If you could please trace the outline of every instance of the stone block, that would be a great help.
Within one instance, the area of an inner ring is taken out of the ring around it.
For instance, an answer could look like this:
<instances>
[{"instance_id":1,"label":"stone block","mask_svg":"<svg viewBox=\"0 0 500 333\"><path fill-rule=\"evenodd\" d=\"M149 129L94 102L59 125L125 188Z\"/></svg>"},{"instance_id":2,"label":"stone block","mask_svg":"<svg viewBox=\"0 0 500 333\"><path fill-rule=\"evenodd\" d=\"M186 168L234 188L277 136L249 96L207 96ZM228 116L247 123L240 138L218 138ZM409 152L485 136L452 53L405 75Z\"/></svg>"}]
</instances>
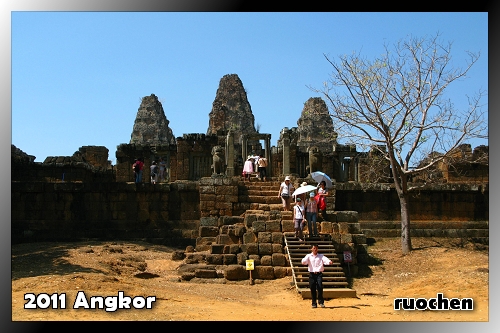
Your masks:
<instances>
[{"instance_id":1,"label":"stone block","mask_svg":"<svg viewBox=\"0 0 500 333\"><path fill-rule=\"evenodd\" d=\"M265 232L266 230L266 225L265 221L254 221L252 224L252 228L255 233L261 232Z\"/></svg>"},{"instance_id":2,"label":"stone block","mask_svg":"<svg viewBox=\"0 0 500 333\"><path fill-rule=\"evenodd\" d=\"M230 235L226 234L221 234L217 236L217 244L221 244L228 245L238 243L238 239L235 237L233 236L232 238Z\"/></svg>"},{"instance_id":3,"label":"stone block","mask_svg":"<svg viewBox=\"0 0 500 333\"><path fill-rule=\"evenodd\" d=\"M272 257L269 255L265 255L261 257L261 265L266 266L272 266Z\"/></svg>"},{"instance_id":4,"label":"stone block","mask_svg":"<svg viewBox=\"0 0 500 333\"><path fill-rule=\"evenodd\" d=\"M172 253L171 258L173 260L182 260L186 257L185 252L180 250L177 250Z\"/></svg>"},{"instance_id":5,"label":"stone block","mask_svg":"<svg viewBox=\"0 0 500 333\"><path fill-rule=\"evenodd\" d=\"M271 266L255 266L255 268L253 274L253 278L257 279L270 280L275 279L274 270L275 269Z\"/></svg>"},{"instance_id":6,"label":"stone block","mask_svg":"<svg viewBox=\"0 0 500 333\"><path fill-rule=\"evenodd\" d=\"M358 212L356 211L338 211L336 212L337 222L358 222Z\"/></svg>"},{"instance_id":7,"label":"stone block","mask_svg":"<svg viewBox=\"0 0 500 333\"><path fill-rule=\"evenodd\" d=\"M196 269L194 273L195 277L200 278L217 278L217 274L216 270L204 269Z\"/></svg>"},{"instance_id":8,"label":"stone block","mask_svg":"<svg viewBox=\"0 0 500 333\"><path fill-rule=\"evenodd\" d=\"M280 232L272 232L271 237L271 243L276 244L283 244L284 240L283 234Z\"/></svg>"},{"instance_id":9,"label":"stone block","mask_svg":"<svg viewBox=\"0 0 500 333\"><path fill-rule=\"evenodd\" d=\"M257 221L257 218L255 214L246 214L244 220L244 225L247 227L252 227L253 223L253 222Z\"/></svg>"},{"instance_id":10,"label":"stone block","mask_svg":"<svg viewBox=\"0 0 500 333\"><path fill-rule=\"evenodd\" d=\"M272 253L283 253L283 245L281 244L274 244L273 242L272 247Z\"/></svg>"},{"instance_id":11,"label":"stone block","mask_svg":"<svg viewBox=\"0 0 500 333\"><path fill-rule=\"evenodd\" d=\"M240 265L245 265L246 267L246 260L250 259L249 258L249 256L247 252L241 252L236 255L237 264Z\"/></svg>"},{"instance_id":12,"label":"stone block","mask_svg":"<svg viewBox=\"0 0 500 333\"><path fill-rule=\"evenodd\" d=\"M223 244L212 244L210 247L210 253L213 254L223 254L224 249L225 245Z\"/></svg>"},{"instance_id":13,"label":"stone block","mask_svg":"<svg viewBox=\"0 0 500 333\"><path fill-rule=\"evenodd\" d=\"M211 249L211 245L196 245L195 247L195 251L199 252L208 251Z\"/></svg>"},{"instance_id":14,"label":"stone block","mask_svg":"<svg viewBox=\"0 0 500 333\"><path fill-rule=\"evenodd\" d=\"M281 225L282 223L282 231L285 232L294 232L294 222L290 220L282 220Z\"/></svg>"},{"instance_id":15,"label":"stone block","mask_svg":"<svg viewBox=\"0 0 500 333\"><path fill-rule=\"evenodd\" d=\"M209 245L216 244L217 240L217 238L215 237L200 237L196 238L196 245Z\"/></svg>"},{"instance_id":16,"label":"stone block","mask_svg":"<svg viewBox=\"0 0 500 333\"><path fill-rule=\"evenodd\" d=\"M199 231L199 236L202 237L214 237L218 235L219 233L219 229L218 227L208 226L200 226Z\"/></svg>"},{"instance_id":17,"label":"stone block","mask_svg":"<svg viewBox=\"0 0 500 333\"><path fill-rule=\"evenodd\" d=\"M274 221L267 221L266 224L266 231L271 232L281 232L281 225L280 221L272 220Z\"/></svg>"},{"instance_id":18,"label":"stone block","mask_svg":"<svg viewBox=\"0 0 500 333\"><path fill-rule=\"evenodd\" d=\"M258 240L257 235L253 232L249 231L244 234L242 238L243 240L243 244L254 243L256 243Z\"/></svg>"},{"instance_id":19,"label":"stone block","mask_svg":"<svg viewBox=\"0 0 500 333\"><path fill-rule=\"evenodd\" d=\"M258 255L259 253L259 248L258 243L246 243L248 244L243 244L242 243L241 248L243 252L247 252L250 255Z\"/></svg>"},{"instance_id":20,"label":"stone block","mask_svg":"<svg viewBox=\"0 0 500 333\"><path fill-rule=\"evenodd\" d=\"M235 216L221 216L220 218L219 216L219 221L220 225L232 225L236 224L241 223L243 224L245 219L243 218L245 217ZM232 207L233 206L229 207L232 208Z\"/></svg>"},{"instance_id":21,"label":"stone block","mask_svg":"<svg viewBox=\"0 0 500 333\"><path fill-rule=\"evenodd\" d=\"M259 255L271 255L272 253L272 244L270 243L258 243Z\"/></svg>"},{"instance_id":22,"label":"stone block","mask_svg":"<svg viewBox=\"0 0 500 333\"><path fill-rule=\"evenodd\" d=\"M225 247L228 248L228 253L235 254L239 253L240 251L240 245L238 244L231 244Z\"/></svg>"},{"instance_id":23,"label":"stone block","mask_svg":"<svg viewBox=\"0 0 500 333\"><path fill-rule=\"evenodd\" d=\"M321 232L324 233L332 233L333 231L333 226L332 222L321 222Z\"/></svg>"},{"instance_id":24,"label":"stone block","mask_svg":"<svg viewBox=\"0 0 500 333\"><path fill-rule=\"evenodd\" d=\"M367 242L367 240L366 235L362 234L352 234L353 240L354 243L359 244L366 244Z\"/></svg>"},{"instance_id":25,"label":"stone block","mask_svg":"<svg viewBox=\"0 0 500 333\"><path fill-rule=\"evenodd\" d=\"M272 266L286 266L286 257L284 254L280 253L273 253L271 257L272 257Z\"/></svg>"},{"instance_id":26,"label":"stone block","mask_svg":"<svg viewBox=\"0 0 500 333\"><path fill-rule=\"evenodd\" d=\"M252 255L249 255L248 259L250 260L254 260L254 266L258 266L261 265L261 261L260 256L255 254L250 254Z\"/></svg>"},{"instance_id":27,"label":"stone block","mask_svg":"<svg viewBox=\"0 0 500 333\"><path fill-rule=\"evenodd\" d=\"M229 228L228 233L229 235L237 237L241 237L245 234L246 230L246 227L242 224L235 224Z\"/></svg>"},{"instance_id":28,"label":"stone block","mask_svg":"<svg viewBox=\"0 0 500 333\"><path fill-rule=\"evenodd\" d=\"M217 217L201 217L200 220L200 226L218 227L219 226Z\"/></svg>"},{"instance_id":29,"label":"stone block","mask_svg":"<svg viewBox=\"0 0 500 333\"><path fill-rule=\"evenodd\" d=\"M274 271L274 275L276 279L283 278L287 276L288 275L288 271L286 267L277 267L275 266L273 267Z\"/></svg>"},{"instance_id":30,"label":"stone block","mask_svg":"<svg viewBox=\"0 0 500 333\"><path fill-rule=\"evenodd\" d=\"M237 265L229 265L225 268L224 273L224 278L231 281L244 280L249 279L249 273L246 269L246 266L243 266L239 264Z\"/></svg>"},{"instance_id":31,"label":"stone block","mask_svg":"<svg viewBox=\"0 0 500 333\"><path fill-rule=\"evenodd\" d=\"M338 223L339 227L339 233L341 234L345 234L349 233L349 226L347 222L340 222Z\"/></svg>"},{"instance_id":32,"label":"stone block","mask_svg":"<svg viewBox=\"0 0 500 333\"><path fill-rule=\"evenodd\" d=\"M360 223L356 222L352 223L348 223L349 232L352 234L362 234L361 227Z\"/></svg>"},{"instance_id":33,"label":"stone block","mask_svg":"<svg viewBox=\"0 0 500 333\"><path fill-rule=\"evenodd\" d=\"M350 253L354 252L355 248L354 248L352 243L341 243L339 247L339 252L349 251Z\"/></svg>"},{"instance_id":34,"label":"stone block","mask_svg":"<svg viewBox=\"0 0 500 333\"><path fill-rule=\"evenodd\" d=\"M340 234L341 238L341 243L352 243L353 241L352 234Z\"/></svg>"},{"instance_id":35,"label":"stone block","mask_svg":"<svg viewBox=\"0 0 500 333\"><path fill-rule=\"evenodd\" d=\"M272 239L272 237L271 239L272 233L270 232L258 232L258 242L261 243L271 243Z\"/></svg>"},{"instance_id":36,"label":"stone block","mask_svg":"<svg viewBox=\"0 0 500 333\"><path fill-rule=\"evenodd\" d=\"M235 254L224 254L223 257L223 265L228 265L235 264L237 263L236 256Z\"/></svg>"},{"instance_id":37,"label":"stone block","mask_svg":"<svg viewBox=\"0 0 500 333\"><path fill-rule=\"evenodd\" d=\"M207 264L218 265L222 265L223 263L223 254L210 254L206 256L206 260Z\"/></svg>"}]
</instances>

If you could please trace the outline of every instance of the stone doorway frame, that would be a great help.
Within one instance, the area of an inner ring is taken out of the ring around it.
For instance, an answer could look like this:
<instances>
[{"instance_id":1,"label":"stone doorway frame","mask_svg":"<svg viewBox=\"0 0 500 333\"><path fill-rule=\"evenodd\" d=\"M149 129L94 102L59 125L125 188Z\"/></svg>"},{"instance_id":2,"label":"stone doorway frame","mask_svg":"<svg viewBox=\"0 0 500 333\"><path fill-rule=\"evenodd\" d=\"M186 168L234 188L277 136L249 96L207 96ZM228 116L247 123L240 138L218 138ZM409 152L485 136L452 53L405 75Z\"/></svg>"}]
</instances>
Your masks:
<instances>
[{"instance_id":1,"label":"stone doorway frame","mask_svg":"<svg viewBox=\"0 0 500 333\"><path fill-rule=\"evenodd\" d=\"M271 156L271 134L263 133L257 133L253 134L241 134L240 139L242 149L241 154L244 161L248 155L247 146L248 146L248 141L258 140L256 141L264 140L264 145L265 157L268 161L268 165L266 168L266 173L268 177L271 177L273 174Z\"/></svg>"}]
</instances>

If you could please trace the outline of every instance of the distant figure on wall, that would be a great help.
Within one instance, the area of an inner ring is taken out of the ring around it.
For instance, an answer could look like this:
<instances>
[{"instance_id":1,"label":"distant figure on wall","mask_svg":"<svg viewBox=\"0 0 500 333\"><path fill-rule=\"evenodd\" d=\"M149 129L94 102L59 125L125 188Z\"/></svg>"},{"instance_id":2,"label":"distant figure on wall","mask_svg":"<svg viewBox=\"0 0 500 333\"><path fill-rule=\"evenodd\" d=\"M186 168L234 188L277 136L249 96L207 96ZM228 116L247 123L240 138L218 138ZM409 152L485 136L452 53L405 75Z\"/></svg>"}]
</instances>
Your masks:
<instances>
[{"instance_id":1,"label":"distant figure on wall","mask_svg":"<svg viewBox=\"0 0 500 333\"><path fill-rule=\"evenodd\" d=\"M153 161L151 166L150 167L150 174L151 182L152 184L156 184L158 181L159 168L156 162L157 161Z\"/></svg>"},{"instance_id":2,"label":"distant figure on wall","mask_svg":"<svg viewBox=\"0 0 500 333\"><path fill-rule=\"evenodd\" d=\"M159 164L159 182L163 182L165 181L166 163L163 159L164 158L160 158L159 161L158 166Z\"/></svg>"},{"instance_id":3,"label":"distant figure on wall","mask_svg":"<svg viewBox=\"0 0 500 333\"><path fill-rule=\"evenodd\" d=\"M139 158L137 159L136 159L132 167L135 174L135 183L139 183L142 182L142 178L144 163L142 159L143 158Z\"/></svg>"}]
</instances>

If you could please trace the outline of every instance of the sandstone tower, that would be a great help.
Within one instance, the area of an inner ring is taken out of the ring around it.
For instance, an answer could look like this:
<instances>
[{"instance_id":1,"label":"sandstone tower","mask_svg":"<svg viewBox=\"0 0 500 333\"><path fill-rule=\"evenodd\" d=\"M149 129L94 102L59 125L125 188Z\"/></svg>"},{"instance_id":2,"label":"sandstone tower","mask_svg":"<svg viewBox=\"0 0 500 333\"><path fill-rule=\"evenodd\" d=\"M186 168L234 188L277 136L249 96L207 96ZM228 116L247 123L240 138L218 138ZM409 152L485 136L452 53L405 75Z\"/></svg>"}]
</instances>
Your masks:
<instances>
[{"instance_id":1,"label":"sandstone tower","mask_svg":"<svg viewBox=\"0 0 500 333\"><path fill-rule=\"evenodd\" d=\"M175 144L176 141L172 131L169 127L169 123L164 112L162 105L155 94L150 94L152 95L143 97L135 119L130 142L132 144L145 145L156 145Z\"/></svg>"},{"instance_id":2,"label":"sandstone tower","mask_svg":"<svg viewBox=\"0 0 500 333\"><path fill-rule=\"evenodd\" d=\"M223 76L217 90L215 99L213 103L211 112L209 114L209 126L207 131L207 135L217 134L220 129L226 131L231 129L235 138L239 138L243 134L252 134L256 133L254 122L254 117L243 85L237 74L229 74Z\"/></svg>"},{"instance_id":3,"label":"sandstone tower","mask_svg":"<svg viewBox=\"0 0 500 333\"><path fill-rule=\"evenodd\" d=\"M329 114L326 103L319 97L312 97L307 100L305 104L300 117L297 122L298 126L297 131L298 137L297 142L298 148L305 152L312 145L319 147L322 152L332 152L337 142L337 134L334 130L333 121Z\"/></svg>"}]
</instances>

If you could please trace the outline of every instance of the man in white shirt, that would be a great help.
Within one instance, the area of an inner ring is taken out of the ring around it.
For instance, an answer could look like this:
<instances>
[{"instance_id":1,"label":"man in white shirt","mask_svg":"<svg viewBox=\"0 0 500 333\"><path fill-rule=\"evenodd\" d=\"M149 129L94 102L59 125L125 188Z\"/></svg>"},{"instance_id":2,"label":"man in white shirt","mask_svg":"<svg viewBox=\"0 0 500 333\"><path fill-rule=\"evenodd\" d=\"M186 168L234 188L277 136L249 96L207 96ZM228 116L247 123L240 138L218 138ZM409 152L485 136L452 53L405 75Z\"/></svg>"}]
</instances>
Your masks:
<instances>
[{"instance_id":1,"label":"man in white shirt","mask_svg":"<svg viewBox=\"0 0 500 333\"><path fill-rule=\"evenodd\" d=\"M323 296L322 273L324 270L324 265L332 265L333 263L330 259L323 255L318 253L318 244L312 244L311 249L311 253L307 254L301 261L302 264L308 266L309 276L309 285L311 293L312 299L312 308L317 308L316 300L318 301L320 306L323 308L325 307L324 302Z\"/></svg>"}]
</instances>

